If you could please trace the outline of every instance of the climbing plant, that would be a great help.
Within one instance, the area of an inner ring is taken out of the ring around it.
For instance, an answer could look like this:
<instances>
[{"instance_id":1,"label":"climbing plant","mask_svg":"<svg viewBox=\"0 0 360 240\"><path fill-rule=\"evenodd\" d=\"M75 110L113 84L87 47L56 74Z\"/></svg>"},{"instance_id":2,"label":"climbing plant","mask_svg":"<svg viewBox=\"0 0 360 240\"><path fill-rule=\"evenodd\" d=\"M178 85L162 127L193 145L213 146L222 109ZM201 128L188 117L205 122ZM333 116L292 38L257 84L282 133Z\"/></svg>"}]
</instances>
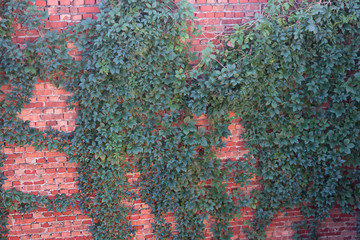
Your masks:
<instances>
[{"instance_id":1,"label":"climbing plant","mask_svg":"<svg viewBox=\"0 0 360 240\"><path fill-rule=\"evenodd\" d=\"M188 50L190 35L196 33L192 22L193 14L191 6L184 1L176 4L172 1L130 1L103 1L100 5L100 13L96 19L88 19L70 29L70 38L83 53L79 77L69 77L74 80L68 82L67 88L72 94L71 102L79 105L79 115L73 141L74 154L70 153L70 160L80 163L79 187L83 195L82 206L89 212L90 216L99 220L93 227L93 237L100 239L124 239L133 235L134 230L126 216L135 209L129 202L140 198L149 206L155 217L153 227L158 239L204 239L204 221L210 215L214 217L213 232L217 238L228 239L231 235L227 228L233 202L226 192L224 183L229 177L228 168L222 168L223 164L216 158L214 149L220 149L223 145L222 138L228 135L228 122L225 116L213 116L214 128L209 131L196 127L196 118L187 103L190 65L189 61L194 55ZM129 174L140 172L140 178L132 185L128 180ZM166 215L171 212L177 221L173 225L166 221Z\"/></svg>"},{"instance_id":2,"label":"climbing plant","mask_svg":"<svg viewBox=\"0 0 360 240\"><path fill-rule=\"evenodd\" d=\"M210 214L213 218L213 233L218 238L227 239L231 236L226 219L231 217L232 200L225 191L225 183L228 179L228 169L215 156L215 150L223 146L222 138L228 135L226 116L213 117L214 128L208 131L196 127L194 116L185 104L188 82L188 71L192 68L189 62L193 55L188 49L189 34L194 34L194 26L185 20L192 19L193 13L189 4L183 2L176 4L171 1L103 1L100 6L101 12L96 20L88 19L68 30L67 34L43 31L41 19L47 16L36 11L34 6L25 2L9 0L1 3L1 74L1 86L10 87L10 91L2 92L1 147L33 145L38 152L45 148L67 153L71 161L79 164L78 185L81 193L73 196L57 195L53 198L30 195L14 189L1 191L2 208L2 238L6 239L7 216L13 209L23 213L45 205L50 210L61 211L78 204L90 217L97 220L91 230L95 239L122 239L134 236L134 230L129 221L128 214L134 209L130 202L139 198L149 205L155 217L154 230L159 238L192 239L203 238L204 221ZM76 104L80 110L76 129L72 134L52 130L40 131L29 126L29 122L21 120L18 116L24 106L30 102L34 85L38 79L45 79L50 76L53 83L62 85L73 94L68 104ZM21 24L23 29L38 31L40 35L21 45L13 44L14 23ZM65 47L65 40L75 42L80 51L85 50L81 62L72 62ZM127 178L133 171L139 171L142 175L134 186L130 185ZM177 220L174 226L166 222L166 216L170 211ZM2 185L6 179L2 173ZM3 153L2 162L7 158ZM135 192L134 187L140 191Z\"/></svg>"},{"instance_id":3,"label":"climbing plant","mask_svg":"<svg viewBox=\"0 0 360 240\"><path fill-rule=\"evenodd\" d=\"M211 49L204 51L204 60L206 77L201 80L197 88L204 90L202 102L208 102L212 105L225 106L235 112L246 132L242 135L246 140L250 160L240 167L249 178L238 178L242 183L255 176L261 186L252 192L250 201L240 196L242 204L255 207L256 211L248 236L251 240L265 238L264 230L270 223L275 214L298 206L306 220L296 228L305 228L307 222L310 227L308 237L316 239L316 226L320 221L329 216L330 209L337 205L346 213L352 213L359 208L359 179L360 83L359 63L360 13L360 2L355 0L321 2L270 1L264 13L255 20L241 26L234 26L235 33L225 37L222 45L215 51ZM295 235L301 239L306 236Z\"/></svg>"},{"instance_id":4,"label":"climbing plant","mask_svg":"<svg viewBox=\"0 0 360 240\"><path fill-rule=\"evenodd\" d=\"M276 213L300 206L305 219L297 228L306 228L304 223L310 223L309 238L316 238L316 224L329 215L329 210L337 204L348 214L359 208L359 117L359 39L359 0L320 3L270 0L263 14L247 24L234 27L235 32L224 37L220 45L206 49L199 64L194 66L189 63L195 56L189 49L189 39L198 32L193 23L193 9L187 2L146 0L102 1L97 19L87 19L58 34L43 30L41 19L46 17L35 10L34 6L22 1L5 0L0 3L0 86L8 86L9 90L1 92L0 137L1 148L14 144L18 146L33 145L39 152L45 148L67 153L70 161L78 164L80 193L72 196L58 195L53 198L30 195L13 189L9 190L0 189L1 239L6 239L7 216L12 209L23 213L44 206L51 210L62 211L77 204L94 222L91 231L95 239L129 239L136 234L128 215L137 210L132 204L140 199L149 206L154 217L153 230L158 239L204 239L204 220L209 220L215 240L232 238L229 221L236 217L241 207L252 207L256 212L247 234L249 239L265 239L264 231ZM50 129L40 132L18 117L23 107L30 102L35 82L48 77L55 84L65 87L72 95L68 101L70 107L78 108L77 128L71 134ZM225 146L223 139L229 135L228 126L232 119L231 112L241 120L249 153L246 160L232 162L218 159L215 153ZM15 23L38 31L39 36L21 45L14 44L11 38ZM73 61L65 47L66 41L72 41L82 53L81 61ZM208 115L210 125L207 129L196 126L197 116ZM230 177L240 186L232 193L225 189ZM251 193L239 191L248 184L258 184ZM175 223L166 221L169 215L175 216ZM7 157L2 153L1 159L2 165ZM140 173L140 177L134 180L135 173ZM1 186L6 179L2 173Z\"/></svg>"},{"instance_id":5,"label":"climbing plant","mask_svg":"<svg viewBox=\"0 0 360 240\"><path fill-rule=\"evenodd\" d=\"M29 121L24 121L18 117L21 110L25 105L30 103L35 83L40 79L45 79L50 76L59 76L59 74L67 64L71 62L71 58L67 53L65 42L61 37L54 32L46 32L41 30L44 24L41 19L45 18L45 14L38 12L33 4L22 1L5 0L0 2L0 88L0 104L1 108L0 115L0 150L5 147L14 146L23 146L30 145L35 147L35 149L40 151L46 147L50 150L55 149L61 152L71 135L51 129L44 131L40 131L29 126ZM62 194L57 195L50 199L46 196L38 196L30 195L14 189L4 190L2 187L6 179L3 172L1 174L0 201L0 239L7 239L6 235L8 231L6 228L9 212L16 210L20 212L28 212L41 206L45 206L50 210L65 211L67 207L75 205L75 199L69 198ZM19 25L26 31L37 30L40 36L34 37L22 44L15 44L12 40L12 36ZM2 167L7 156L1 150L0 161L0 166ZM58 82L58 78L52 78L54 83Z\"/></svg>"}]
</instances>

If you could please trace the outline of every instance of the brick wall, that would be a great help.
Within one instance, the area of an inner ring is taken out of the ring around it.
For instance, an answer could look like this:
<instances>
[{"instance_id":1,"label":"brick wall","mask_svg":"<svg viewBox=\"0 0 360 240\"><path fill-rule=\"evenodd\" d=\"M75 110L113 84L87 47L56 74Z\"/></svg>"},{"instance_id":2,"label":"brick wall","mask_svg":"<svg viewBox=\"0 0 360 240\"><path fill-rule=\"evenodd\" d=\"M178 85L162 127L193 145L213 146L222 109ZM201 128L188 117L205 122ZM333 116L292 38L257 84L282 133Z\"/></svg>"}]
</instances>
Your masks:
<instances>
[{"instance_id":1,"label":"brick wall","mask_svg":"<svg viewBox=\"0 0 360 240\"><path fill-rule=\"evenodd\" d=\"M14 188L28 193L52 196L58 193L72 194L78 191L75 180L77 176L76 165L67 161L67 157L63 154L50 151L35 152L33 147L20 147L13 146L3 149L8 156L3 170L8 178L4 186L5 189ZM45 208L26 214L11 213L8 227L10 231L9 239L90 239L92 235L87 231L92 221L77 208L73 208L64 213L48 212ZM200 51L204 49L208 41L214 39L216 35L225 31L229 31L234 24L240 24L249 20L264 7L265 0L190 0L196 10L197 23L201 26L203 34L192 40L193 51ZM72 131L75 126L76 112L67 110L66 99L68 95L63 89L58 89L45 80L39 80L35 87L34 96L31 103L22 110L21 117L25 120L29 120L31 126L41 129L49 127L64 131ZM40 9L48 12L49 18L46 24L47 28L58 30L86 18L95 16L99 11L97 5L100 0L36 0L36 4ZM357 235L357 221L356 216L351 216L341 213L339 208L334 208L331 213L331 217L322 222L319 228L320 239L359 239ZM277 215L266 231L269 239L290 239L293 234L291 224L302 219L298 208ZM152 216L148 207L143 202L135 202L136 213L128 217L137 230L136 239L154 239L151 228ZM243 141L240 137L243 128L235 121L229 127L232 135L226 140L227 146L218 153L219 157L225 159L241 160L242 155L246 152ZM245 239L241 229L245 228L244 221L253 219L253 209L243 209L243 219L234 219L231 223L231 227L234 233L234 239ZM30 37L36 37L36 33L19 30L14 37L14 41L21 43ZM205 117L199 117L198 125L207 127L208 123ZM209 228L206 228L206 239L212 239ZM68 44L72 50L71 54L76 55L74 45ZM229 190L236 187L231 181L228 185ZM174 219L169 213L168 221L173 223ZM3 90L8 91L6 85ZM137 178L136 174L130 178Z\"/></svg>"},{"instance_id":2,"label":"brick wall","mask_svg":"<svg viewBox=\"0 0 360 240\"><path fill-rule=\"evenodd\" d=\"M76 179L78 175L76 169L76 164L69 162L65 154L49 151L36 152L33 147L19 147L14 146L3 149L8 157L3 168L4 174L8 178L3 186L5 189L16 188L21 191L37 195L44 195L53 196L57 194L62 193L69 195L78 192L76 185ZM64 213L49 212L47 209L40 209L29 214L22 214L14 213L10 214L9 225L9 239L13 240L20 239L83 239L92 235L87 231L92 221L86 216L82 214L80 208L73 208ZM30 121L30 126L35 127L42 130L50 126L57 130L68 131L72 131L75 126L76 112L67 109L66 99L68 95L63 89L57 89L53 85L46 81L40 81L35 85L34 96L30 103L23 109L20 117ZM8 90L4 86L2 90Z\"/></svg>"}]
</instances>

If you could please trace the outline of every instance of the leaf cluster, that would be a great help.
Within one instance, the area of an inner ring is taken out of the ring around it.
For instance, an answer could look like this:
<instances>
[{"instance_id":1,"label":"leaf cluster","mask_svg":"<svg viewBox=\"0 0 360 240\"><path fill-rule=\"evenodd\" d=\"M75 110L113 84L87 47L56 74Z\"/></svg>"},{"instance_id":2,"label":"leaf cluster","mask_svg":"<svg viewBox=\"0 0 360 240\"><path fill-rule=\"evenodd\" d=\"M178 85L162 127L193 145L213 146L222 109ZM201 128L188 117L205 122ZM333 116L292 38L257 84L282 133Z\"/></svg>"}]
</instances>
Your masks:
<instances>
[{"instance_id":1,"label":"leaf cluster","mask_svg":"<svg viewBox=\"0 0 360 240\"><path fill-rule=\"evenodd\" d=\"M1 108L0 115L0 150L6 147L16 146L24 146L29 145L40 151L47 147L48 150L52 150L63 151L68 142L71 138L71 134L57 131L51 128L47 130L43 131L30 127L29 122L19 118L22 108L29 103L33 95L34 86L38 79L46 79L47 77L60 76L66 65L72 61L67 52L65 41L62 36L52 32L42 33L44 13L36 11L34 3L23 1L19 1L7 0L0 3L0 90L0 104ZM74 206L75 198L73 200L63 195L57 195L52 199L46 196L42 197L26 194L15 189L5 191L2 187L6 179L2 171L0 174L1 181L0 196L0 217L1 221L0 234L0 239L6 239L7 229L8 214L14 210L21 212L28 212L42 205L46 207L50 210L65 211L66 207ZM41 36L36 39L30 39L23 44L19 45L14 43L12 37L18 24L21 24L24 31L37 30ZM0 166L2 167L6 159L6 155L2 152L0 154ZM54 83L59 82L59 78L53 78Z\"/></svg>"},{"instance_id":2,"label":"leaf cluster","mask_svg":"<svg viewBox=\"0 0 360 240\"><path fill-rule=\"evenodd\" d=\"M264 230L277 212L300 206L304 217L310 221L310 238L316 238L316 224L328 216L330 209L339 205L344 213L352 213L359 208L359 156L360 113L359 32L360 2L355 0L346 0L325 3L318 2L270 1L263 15L248 24L234 27L235 33L224 38L224 45L215 51L216 61L202 60L207 66L203 72L206 76L199 88L207 91L202 97L213 105L220 104L219 99L239 117L246 132L242 135L247 141L251 161L242 168L251 177L256 174L262 188L252 192L252 200L248 202L249 206L255 203L256 208L255 219L251 224L252 230L247 234L250 239L261 239L265 237ZM247 180L241 177L240 183Z\"/></svg>"},{"instance_id":3,"label":"leaf cluster","mask_svg":"<svg viewBox=\"0 0 360 240\"><path fill-rule=\"evenodd\" d=\"M204 220L210 215L215 216L214 232L219 238L226 239L232 235L227 228L233 201L226 192L225 188L229 170L222 167L221 161L216 158L214 150L223 147L222 138L228 135L226 116L222 117L211 132L207 132L197 126L192 108L188 106L191 100L189 84L191 66L188 61L195 55L188 50L190 35L195 34L196 30L192 22L193 10L187 2L181 2L148 0L146 1L103 1L100 6L101 12L96 19L89 19L70 29L69 39L74 41L79 50L84 51L82 60L79 64L80 75L73 77L67 88L73 95L70 101L79 105L79 116L72 143L75 153L70 155L70 160L79 163L79 185L84 198L84 209L90 212L90 216L100 220L94 227L93 236L97 239L124 239L133 235L134 230L126 216L135 210L131 204L123 204L139 199L145 202L151 209L151 213L155 216L153 225L155 233L159 239L203 239ZM139 171L140 175L136 182L130 184L127 176ZM167 223L166 216L171 212L176 220L175 224ZM205 184L208 180L212 183Z\"/></svg>"},{"instance_id":4,"label":"leaf cluster","mask_svg":"<svg viewBox=\"0 0 360 240\"><path fill-rule=\"evenodd\" d=\"M14 209L24 213L45 205L49 210L64 211L67 207L78 206L95 221L91 231L95 239L126 239L134 237L135 231L128 215L138 210L133 204L141 200L149 206L154 217L153 228L158 239L204 239L204 220L210 221L215 239L228 239L232 237L229 221L236 217L241 207L249 207L256 210L254 221L250 222L249 239L265 239L265 229L277 212L300 206L305 219L310 221L310 238L316 238L316 224L329 215L329 210L338 204L346 214L359 208L359 130L360 75L359 70L359 0L349 0L327 3L270 0L264 13L248 24L234 27L236 32L224 38L223 45L206 49L199 65L195 67L189 64L195 55L188 50L191 36L198 33L193 23L193 8L185 2L147 0L103 1L100 5L101 12L96 19L87 19L62 33L42 32L40 15L33 12L33 7L25 2L8 0L0 3L0 86L10 86L10 90L1 92L0 135L1 148L10 144L31 145L40 151L46 147L67 153L70 161L78 163L80 193L73 196L58 195L53 198L29 195L15 190L0 190L1 237L5 239L7 214ZM72 94L67 103L78 108L77 128L71 134L53 130L39 131L17 117L22 108L29 103L36 81L50 76L52 82L63 86ZM218 159L214 153L225 146L223 139L228 137L231 111L241 120L249 153L246 160L233 162ZM26 23L31 18L34 24L23 27L39 29L41 37L20 47L12 42L13 22ZM227 189L227 183L232 178L241 188L255 182L260 186L250 193L238 189L230 193ZM66 41L72 41L83 54L81 61L72 61L65 46ZM207 114L211 126L205 129L197 125L197 116ZM175 224L167 221L168 215L175 217ZM1 174L1 185L7 179ZM3 154L1 158L2 164L7 157Z\"/></svg>"}]
</instances>

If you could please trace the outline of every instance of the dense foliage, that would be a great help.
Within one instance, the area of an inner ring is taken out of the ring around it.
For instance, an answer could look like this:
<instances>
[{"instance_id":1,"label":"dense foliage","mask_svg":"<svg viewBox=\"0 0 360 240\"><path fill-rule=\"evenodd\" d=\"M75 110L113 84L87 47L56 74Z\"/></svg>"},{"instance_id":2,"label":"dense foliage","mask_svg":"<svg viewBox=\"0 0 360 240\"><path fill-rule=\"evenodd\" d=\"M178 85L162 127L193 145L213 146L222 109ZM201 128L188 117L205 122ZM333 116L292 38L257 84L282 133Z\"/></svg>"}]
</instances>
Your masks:
<instances>
[{"instance_id":1,"label":"dense foliage","mask_svg":"<svg viewBox=\"0 0 360 240\"><path fill-rule=\"evenodd\" d=\"M80 51L85 50L81 61L69 64L69 58L63 44L64 36L51 33L19 48L12 42L9 34L3 37L11 48L4 44L1 48L16 54L13 58L2 62L3 78L2 86L10 84L15 87L18 80L25 83L7 94L1 103L10 107L3 112L2 139L6 144L33 145L40 151L45 147L67 152L70 160L79 164L79 180L80 194L70 197L60 195L52 200L46 197L28 195L15 190L3 191L4 217L14 208L20 211L29 211L43 204L51 210L60 210L78 204L91 217L97 220L91 230L95 239L122 239L133 236L134 230L127 217L133 209L131 202L139 198L149 205L155 217L154 229L159 238L192 239L203 238L204 220L212 216L214 236L225 239L230 237L227 220L232 217L233 202L224 190L230 173L215 156L215 150L223 147L222 138L228 136L227 121L222 115L213 119L214 127L210 132L195 126L196 121L186 102L188 86L188 73L192 68L189 61L193 54L189 51L187 41L194 32L194 27L186 19L192 19L193 13L189 4L185 2L176 4L171 1L121 1L103 1L100 6L101 12L96 20L88 19L68 30L66 39L75 42ZM68 102L79 107L76 131L70 134L50 130L41 132L29 127L29 123L17 118L17 114L30 100L36 79L54 75L52 82L62 84L74 95ZM3 14L11 7L25 17L33 17L32 7L22 2L19 8L16 2L10 1L3 5ZM135 171L142 173L135 186L130 186L127 177ZM10 97L26 91L15 111ZM176 225L166 223L166 216L170 211L176 219ZM41 26L40 18L34 17L34 28ZM13 29L10 23L3 29L10 33ZM8 14L8 21L18 21L19 19ZM16 133L15 123L23 124Z\"/></svg>"},{"instance_id":2,"label":"dense foliage","mask_svg":"<svg viewBox=\"0 0 360 240\"><path fill-rule=\"evenodd\" d=\"M42 205L59 212L77 204L95 221L91 231L95 239L131 239L135 232L128 217L134 210L133 201L140 199L148 205L155 216L154 231L158 239L204 239L204 220L211 219L213 236L217 239L229 239L232 235L228 222L245 206L257 209L248 233L249 239L261 239L265 237L264 230L277 212L299 206L312 227L309 237L316 238L316 224L329 215L329 210L337 204L348 214L359 208L359 144L360 119L359 27L360 1L352 0L329 3L304 3L271 1L262 16L247 24L235 27L235 33L224 38L224 44L204 50L202 61L195 68L188 63L195 56L187 49L190 36L197 33L192 21L193 13L189 4L185 2L147 0L101 1L98 19L87 19L60 34L40 30L41 18L31 5L20 1L7 0L0 3L0 86L11 86L11 91L1 92L0 139L3 148L12 144L33 146L40 151L45 147L67 153L71 161L79 164L79 194L72 196L58 195L53 198L30 195L14 190L1 190L1 238L6 239L7 214L14 209L20 212L30 211ZM68 103L78 108L77 128L72 134L52 130L38 131L17 117L18 113L30 101L35 82L53 75L52 82L63 86L73 94ZM219 161L215 153L224 146L223 139L229 135L230 112L236 113L246 130L244 134L249 152L248 161ZM39 29L39 37L19 47L12 42L11 35L15 21L28 28ZM226 184L231 176L241 186L260 183L259 187L249 194L239 190L227 193ZM82 61L72 61L65 46L65 40L74 42L83 55ZM196 117L206 113L212 125L207 129L196 126ZM177 223L168 223L165 218L171 212ZM134 182L128 180L138 171L141 176ZM3 153L1 163L7 159ZM2 175L2 184L7 179Z\"/></svg>"},{"instance_id":3,"label":"dense foliage","mask_svg":"<svg viewBox=\"0 0 360 240\"><path fill-rule=\"evenodd\" d=\"M220 169L221 163L215 156L213 148L220 148L223 144L221 140L228 133L226 124L218 122L214 130L218 134L206 134L204 129L197 129L194 117L186 102L188 73L192 68L188 61L193 54L189 51L187 42L195 27L186 19L192 19L193 13L189 4L185 2L146 0L148 1L104 1L100 6L101 12L96 20L89 19L71 29L73 40L80 51L84 51L82 60L79 67L81 74L68 83L67 89L73 93L72 102L78 104L79 116L72 143L75 150L70 159L79 163L79 186L84 197L83 206L93 218L100 220L93 228L93 237L100 239L124 239L135 233L126 216L134 209L128 202L140 198L148 205L155 216L154 230L158 238L191 239L203 238L204 221L209 214L215 216L214 234L225 237L229 234L221 229L225 227L231 200L226 194L224 183L228 174L221 174L227 169ZM141 175L133 187L128 183L127 174L138 171ZM166 216L171 211L176 219L175 227L166 222ZM204 185L207 180L213 180L205 189ZM132 189L136 186L137 192Z\"/></svg>"},{"instance_id":4,"label":"dense foliage","mask_svg":"<svg viewBox=\"0 0 360 240\"><path fill-rule=\"evenodd\" d=\"M199 89L208 89L204 99L212 101L213 96L223 99L225 105L237 114L247 132L243 136L248 142L249 156L253 157L252 165L245 166L244 171L258 176L261 188L254 191L250 203L256 204L255 220L251 224L254 230L247 235L255 240L264 237L264 228L270 224L273 216L279 211L300 206L303 214L310 221L311 229L309 236L315 238L316 223L329 216L329 210L337 204L347 213L354 213L354 209L359 208L360 185L359 181L360 147L360 75L359 71L360 9L360 2L356 0L345 0L336 2L316 3L303 3L275 1L268 5L264 14L254 21L241 27L236 27L236 32L225 39L225 51L218 51L217 60L210 64L209 69L218 69L207 76ZM204 53L210 55L211 50Z\"/></svg>"}]
</instances>

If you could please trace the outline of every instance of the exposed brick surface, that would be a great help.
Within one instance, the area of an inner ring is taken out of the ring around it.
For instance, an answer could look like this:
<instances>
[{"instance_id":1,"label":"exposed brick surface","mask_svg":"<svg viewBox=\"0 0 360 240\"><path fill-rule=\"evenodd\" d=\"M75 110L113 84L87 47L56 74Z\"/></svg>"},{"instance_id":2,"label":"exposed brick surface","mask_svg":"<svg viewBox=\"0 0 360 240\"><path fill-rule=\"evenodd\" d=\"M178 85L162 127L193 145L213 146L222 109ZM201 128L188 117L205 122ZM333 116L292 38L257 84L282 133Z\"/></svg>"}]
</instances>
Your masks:
<instances>
[{"instance_id":1,"label":"exposed brick surface","mask_svg":"<svg viewBox=\"0 0 360 240\"><path fill-rule=\"evenodd\" d=\"M71 194L77 192L76 181L77 176L76 165L68 162L66 155L50 151L35 152L34 147L21 147L11 146L3 150L8 157L3 170L8 179L4 184L4 189L15 188L31 194L52 196L59 193ZM88 231L92 221L77 208L73 208L64 213L49 212L46 208L26 214L11 213L9 221L9 240L40 239L90 239L91 235ZM192 39L192 50L201 52L207 45L208 41L215 41L218 35L227 31L231 31L234 24L241 24L250 20L256 13L260 13L265 0L189 0L195 7L196 24L200 25L203 33L198 37ZM40 81L35 85L34 96L30 104L23 109L21 116L24 120L29 120L31 126L43 130L50 126L56 129L64 131L73 131L75 127L76 112L68 110L66 104L66 99L69 95L64 89L58 89L47 81ZM47 11L49 18L46 24L47 28L59 30L88 17L94 18L99 11L97 5L101 0L36 0L36 5L40 10ZM352 216L341 213L339 208L334 208L331 213L331 217L322 222L319 227L319 239L358 239L356 226L356 216ZM276 216L273 222L266 230L269 239L279 240L290 239L294 233L291 227L292 223L302 219L298 208ZM227 146L218 152L218 157L235 161L243 160L242 156L247 152L244 146L244 141L240 136L244 129L239 125L239 121L234 121L229 127L232 135L226 140ZM128 217L137 231L135 239L153 239L151 224L154 220L150 210L143 202L135 201L135 213ZM246 227L243 221L253 219L254 209L242 209L243 218L231 220L231 227L234 233L234 239L246 239L242 231ZM21 43L37 37L37 32L22 30L17 26L18 32L13 36L14 42ZM198 126L208 128L209 124L205 116L200 116L198 120ZM80 56L73 44L69 43L72 55ZM208 227L205 231L206 239L213 239ZM229 191L237 187L231 180L228 184ZM139 175L128 175L130 182L134 181ZM167 217L168 222L174 222L174 218L170 212ZM9 90L5 85L2 90ZM210 226L211 218L206 224Z\"/></svg>"}]
</instances>

